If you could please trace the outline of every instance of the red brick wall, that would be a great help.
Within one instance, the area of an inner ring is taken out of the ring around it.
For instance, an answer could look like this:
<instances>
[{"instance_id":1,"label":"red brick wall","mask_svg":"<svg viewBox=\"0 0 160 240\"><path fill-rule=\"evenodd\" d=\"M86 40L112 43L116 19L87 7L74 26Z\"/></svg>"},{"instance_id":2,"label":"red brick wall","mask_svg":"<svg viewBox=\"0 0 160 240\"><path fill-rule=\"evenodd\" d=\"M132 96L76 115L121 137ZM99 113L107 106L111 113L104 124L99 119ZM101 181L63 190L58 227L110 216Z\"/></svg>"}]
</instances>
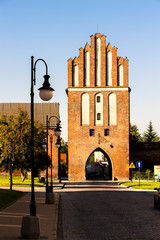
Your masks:
<instances>
[{"instance_id":1,"label":"red brick wall","mask_svg":"<svg viewBox=\"0 0 160 240\"><path fill-rule=\"evenodd\" d=\"M106 36L101 34L91 35L91 45L90 49L87 42L86 49L80 48L78 60L79 72L79 87L72 87L72 69L73 61L71 57L68 61L68 148L69 180L85 180L85 170L86 162L89 156L95 149L99 147L107 153L110 158L112 165L112 176L119 179L129 179L129 99L128 76L128 60L121 58L123 66L124 78L124 86L120 87L118 85L118 65L119 57L117 57L117 48L115 47L111 48L111 44L106 45ZM101 39L101 87L95 87L95 41L97 36ZM89 93L90 100L90 126L81 126L81 96L85 92ZM108 97L110 93L115 93L117 100L117 126L108 126ZM101 92L103 95L103 126L94 126L95 103L94 105L95 98L95 94ZM84 87L84 53L88 47L90 54L90 87ZM106 86L107 76L106 59L107 51L112 50L112 86ZM110 129L110 136L104 136L104 129ZM95 136L89 136L89 129L95 129ZM106 143L106 141L112 142L113 148L111 148L109 143ZM100 143L99 140L99 133L100 135Z\"/></svg>"},{"instance_id":2,"label":"red brick wall","mask_svg":"<svg viewBox=\"0 0 160 240\"><path fill-rule=\"evenodd\" d=\"M60 157L62 163L66 163L67 161L66 153L62 153L61 152Z\"/></svg>"}]
</instances>

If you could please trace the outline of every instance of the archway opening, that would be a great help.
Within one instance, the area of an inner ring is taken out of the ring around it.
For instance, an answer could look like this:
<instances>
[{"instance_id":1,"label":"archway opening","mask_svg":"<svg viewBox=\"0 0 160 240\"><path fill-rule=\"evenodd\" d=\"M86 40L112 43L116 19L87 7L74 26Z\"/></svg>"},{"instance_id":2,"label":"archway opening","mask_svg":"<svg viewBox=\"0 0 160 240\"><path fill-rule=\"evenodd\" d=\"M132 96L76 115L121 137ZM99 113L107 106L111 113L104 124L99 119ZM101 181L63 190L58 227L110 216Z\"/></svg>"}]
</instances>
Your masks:
<instances>
[{"instance_id":1,"label":"archway opening","mask_svg":"<svg viewBox=\"0 0 160 240\"><path fill-rule=\"evenodd\" d=\"M112 164L110 159L107 153L100 148L96 148L90 155L87 160L86 163L86 169L85 167L86 173L86 180L112 180Z\"/></svg>"}]
</instances>

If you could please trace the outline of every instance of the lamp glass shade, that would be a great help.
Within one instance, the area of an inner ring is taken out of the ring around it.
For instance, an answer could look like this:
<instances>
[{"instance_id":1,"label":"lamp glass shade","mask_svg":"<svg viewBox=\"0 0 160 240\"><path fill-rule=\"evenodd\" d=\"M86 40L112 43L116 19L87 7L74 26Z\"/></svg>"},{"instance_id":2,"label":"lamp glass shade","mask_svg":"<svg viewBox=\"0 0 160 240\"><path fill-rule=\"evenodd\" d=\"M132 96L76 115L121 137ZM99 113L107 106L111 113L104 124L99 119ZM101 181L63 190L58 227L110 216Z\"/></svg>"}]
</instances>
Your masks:
<instances>
[{"instance_id":1,"label":"lamp glass shade","mask_svg":"<svg viewBox=\"0 0 160 240\"><path fill-rule=\"evenodd\" d=\"M55 136L60 137L61 133L60 126L58 122L56 128L54 131Z\"/></svg>"},{"instance_id":2,"label":"lamp glass shade","mask_svg":"<svg viewBox=\"0 0 160 240\"><path fill-rule=\"evenodd\" d=\"M55 130L54 133L56 137L60 137L61 134L61 130Z\"/></svg>"},{"instance_id":3,"label":"lamp glass shade","mask_svg":"<svg viewBox=\"0 0 160 240\"><path fill-rule=\"evenodd\" d=\"M56 148L60 148L61 144L61 142L60 138L58 138L56 143L55 146Z\"/></svg>"},{"instance_id":4,"label":"lamp glass shade","mask_svg":"<svg viewBox=\"0 0 160 240\"><path fill-rule=\"evenodd\" d=\"M56 148L60 148L60 143L56 143L55 146Z\"/></svg>"},{"instance_id":5,"label":"lamp glass shade","mask_svg":"<svg viewBox=\"0 0 160 240\"><path fill-rule=\"evenodd\" d=\"M44 82L41 88L37 89L39 90L39 95L41 99L45 101L49 101L53 96L53 93L54 89L50 87L50 85L49 80L50 76L46 74L45 76L44 74Z\"/></svg>"},{"instance_id":6,"label":"lamp glass shade","mask_svg":"<svg viewBox=\"0 0 160 240\"><path fill-rule=\"evenodd\" d=\"M42 100L45 101L49 101L53 96L53 90L47 89L40 89L39 91L39 95Z\"/></svg>"},{"instance_id":7,"label":"lamp glass shade","mask_svg":"<svg viewBox=\"0 0 160 240\"><path fill-rule=\"evenodd\" d=\"M45 143L42 144L43 149L46 149L47 148L47 144Z\"/></svg>"}]
</instances>

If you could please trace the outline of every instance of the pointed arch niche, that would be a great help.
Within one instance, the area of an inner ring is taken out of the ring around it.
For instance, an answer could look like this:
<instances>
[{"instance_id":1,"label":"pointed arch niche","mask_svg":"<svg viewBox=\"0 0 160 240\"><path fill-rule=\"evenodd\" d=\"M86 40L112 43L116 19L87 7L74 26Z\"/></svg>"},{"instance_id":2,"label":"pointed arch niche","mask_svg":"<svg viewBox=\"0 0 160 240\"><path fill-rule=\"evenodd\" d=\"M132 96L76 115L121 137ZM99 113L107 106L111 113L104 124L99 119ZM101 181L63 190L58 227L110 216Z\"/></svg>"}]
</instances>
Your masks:
<instances>
[{"instance_id":1,"label":"pointed arch niche","mask_svg":"<svg viewBox=\"0 0 160 240\"><path fill-rule=\"evenodd\" d=\"M108 51L107 54L107 86L112 86L112 51Z\"/></svg>"},{"instance_id":2,"label":"pointed arch niche","mask_svg":"<svg viewBox=\"0 0 160 240\"><path fill-rule=\"evenodd\" d=\"M108 115L109 119L108 119L110 127L111 126L116 126L117 124L117 105L116 94L114 93L110 93L108 97L108 105L109 109L108 110Z\"/></svg>"},{"instance_id":3,"label":"pointed arch niche","mask_svg":"<svg viewBox=\"0 0 160 240\"><path fill-rule=\"evenodd\" d=\"M78 86L79 84L79 80L78 75L79 69L78 65L73 65L73 86Z\"/></svg>"},{"instance_id":4,"label":"pointed arch niche","mask_svg":"<svg viewBox=\"0 0 160 240\"><path fill-rule=\"evenodd\" d=\"M86 52L85 53L85 84L83 85L87 86L90 86L90 52L88 51Z\"/></svg>"},{"instance_id":5,"label":"pointed arch niche","mask_svg":"<svg viewBox=\"0 0 160 240\"><path fill-rule=\"evenodd\" d=\"M103 95L102 93L99 93L95 94L95 125L98 126L102 126L103 124Z\"/></svg>"},{"instance_id":6,"label":"pointed arch niche","mask_svg":"<svg viewBox=\"0 0 160 240\"><path fill-rule=\"evenodd\" d=\"M81 124L82 126L87 125L89 125L89 107L90 109L89 102L89 94L87 93L83 93L81 96Z\"/></svg>"},{"instance_id":7,"label":"pointed arch niche","mask_svg":"<svg viewBox=\"0 0 160 240\"><path fill-rule=\"evenodd\" d=\"M119 79L118 84L119 86L123 86L123 65L121 65L123 64L119 65L118 70L118 74L119 78L118 81Z\"/></svg>"},{"instance_id":8,"label":"pointed arch niche","mask_svg":"<svg viewBox=\"0 0 160 240\"><path fill-rule=\"evenodd\" d=\"M100 86L101 84L101 40L102 39L98 38L96 40L96 86Z\"/></svg>"}]
</instances>

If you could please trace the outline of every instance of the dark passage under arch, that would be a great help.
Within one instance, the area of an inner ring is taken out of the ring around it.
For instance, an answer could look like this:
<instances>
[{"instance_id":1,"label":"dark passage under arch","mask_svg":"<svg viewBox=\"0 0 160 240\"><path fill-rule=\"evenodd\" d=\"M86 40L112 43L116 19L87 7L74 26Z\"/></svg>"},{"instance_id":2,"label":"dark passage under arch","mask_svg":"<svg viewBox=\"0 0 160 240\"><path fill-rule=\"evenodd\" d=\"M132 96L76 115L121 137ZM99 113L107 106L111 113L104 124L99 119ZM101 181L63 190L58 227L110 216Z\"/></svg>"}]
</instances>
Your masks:
<instances>
[{"instance_id":1,"label":"dark passage under arch","mask_svg":"<svg viewBox=\"0 0 160 240\"><path fill-rule=\"evenodd\" d=\"M87 160L86 162L86 166L85 171L86 169L86 180L112 180L112 166L111 161L108 155L104 150L100 148L96 148L90 155Z\"/></svg>"}]
</instances>

